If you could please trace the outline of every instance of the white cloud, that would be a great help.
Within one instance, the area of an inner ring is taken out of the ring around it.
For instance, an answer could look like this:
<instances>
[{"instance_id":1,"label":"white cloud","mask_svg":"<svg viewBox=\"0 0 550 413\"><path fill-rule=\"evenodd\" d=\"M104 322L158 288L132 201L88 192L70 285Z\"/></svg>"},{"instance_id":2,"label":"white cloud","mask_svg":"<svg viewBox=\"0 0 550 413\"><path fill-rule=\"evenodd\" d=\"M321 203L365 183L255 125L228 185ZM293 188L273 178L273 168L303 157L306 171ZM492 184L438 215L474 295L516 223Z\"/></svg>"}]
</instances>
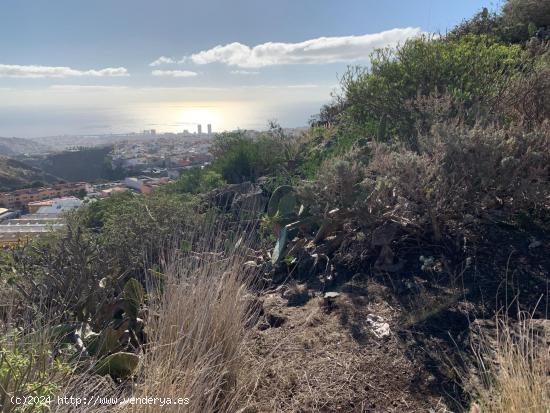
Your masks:
<instances>
[{"instance_id":1,"label":"white cloud","mask_svg":"<svg viewBox=\"0 0 550 413\"><path fill-rule=\"evenodd\" d=\"M153 70L152 73L153 76L161 76L182 77L194 77L198 75L198 73L196 72L185 70Z\"/></svg>"},{"instance_id":2,"label":"white cloud","mask_svg":"<svg viewBox=\"0 0 550 413\"><path fill-rule=\"evenodd\" d=\"M163 66L161 65L181 64L186 63L188 59L189 58L184 56L184 57L178 60L171 57L162 56L157 59L149 64L149 66L154 67Z\"/></svg>"},{"instance_id":3,"label":"white cloud","mask_svg":"<svg viewBox=\"0 0 550 413\"><path fill-rule=\"evenodd\" d=\"M291 88L300 89L305 89L318 88L319 86L320 85L312 84L296 84L294 85L289 85L286 87L293 89Z\"/></svg>"},{"instance_id":4,"label":"white cloud","mask_svg":"<svg viewBox=\"0 0 550 413\"><path fill-rule=\"evenodd\" d=\"M176 63L176 60L170 57L162 56L157 59L149 64L149 66L154 67L160 66L166 64L172 64Z\"/></svg>"},{"instance_id":5,"label":"white cloud","mask_svg":"<svg viewBox=\"0 0 550 413\"><path fill-rule=\"evenodd\" d=\"M68 67L60 67L33 65L12 65L0 64L0 77L31 78L58 77L56 78L67 77L89 76L98 77L129 76L127 69L123 67L113 68L106 68L98 70L79 70Z\"/></svg>"},{"instance_id":6,"label":"white cloud","mask_svg":"<svg viewBox=\"0 0 550 413\"><path fill-rule=\"evenodd\" d=\"M287 64L318 64L340 62L349 62L358 60L367 59L369 55L374 49L389 46L393 46L410 38L422 34L421 28L398 28L377 33L358 36L328 37L322 37L297 43L286 43L268 42L252 47L236 42L225 45L219 45L207 50L201 51L190 56L191 61L200 65L218 62L243 68L258 68L267 66Z\"/></svg>"},{"instance_id":7,"label":"white cloud","mask_svg":"<svg viewBox=\"0 0 550 413\"><path fill-rule=\"evenodd\" d=\"M129 88L127 86L123 86L111 85L113 86L105 85L90 85L68 84L56 84L49 86L49 89L59 91L75 91L80 92L84 91L97 92L105 92L125 90Z\"/></svg>"},{"instance_id":8,"label":"white cloud","mask_svg":"<svg viewBox=\"0 0 550 413\"><path fill-rule=\"evenodd\" d=\"M229 73L236 75L257 75L261 72L258 71L242 70L234 70Z\"/></svg>"}]
</instances>

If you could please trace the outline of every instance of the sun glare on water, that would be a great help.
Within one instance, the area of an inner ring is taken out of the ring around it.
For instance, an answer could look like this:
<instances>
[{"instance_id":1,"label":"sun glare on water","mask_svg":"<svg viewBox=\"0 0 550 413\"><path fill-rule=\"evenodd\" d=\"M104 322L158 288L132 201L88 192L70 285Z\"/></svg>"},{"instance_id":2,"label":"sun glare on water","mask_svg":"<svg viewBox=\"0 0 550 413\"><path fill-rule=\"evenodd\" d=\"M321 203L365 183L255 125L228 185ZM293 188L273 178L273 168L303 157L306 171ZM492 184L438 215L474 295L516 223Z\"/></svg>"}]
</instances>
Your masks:
<instances>
[{"instance_id":1,"label":"sun glare on water","mask_svg":"<svg viewBox=\"0 0 550 413\"><path fill-rule=\"evenodd\" d=\"M223 123L222 120L223 118L220 109L214 106L208 106L195 106L185 107L179 110L178 117L178 121L181 122L184 127L191 127L200 124L204 127L208 124L215 125L219 125Z\"/></svg>"},{"instance_id":2,"label":"sun glare on water","mask_svg":"<svg viewBox=\"0 0 550 413\"><path fill-rule=\"evenodd\" d=\"M258 108L247 102L218 101L216 102L160 102L154 105L148 104L131 107L127 114L129 119L127 128L131 129L132 122L138 121L142 129L155 129L159 132L170 132L177 133L186 130L196 133L199 123L202 127L202 131L206 132L208 124L212 125L212 131L218 132L240 128L245 129L262 128L266 123L267 115L258 114Z\"/></svg>"}]
</instances>

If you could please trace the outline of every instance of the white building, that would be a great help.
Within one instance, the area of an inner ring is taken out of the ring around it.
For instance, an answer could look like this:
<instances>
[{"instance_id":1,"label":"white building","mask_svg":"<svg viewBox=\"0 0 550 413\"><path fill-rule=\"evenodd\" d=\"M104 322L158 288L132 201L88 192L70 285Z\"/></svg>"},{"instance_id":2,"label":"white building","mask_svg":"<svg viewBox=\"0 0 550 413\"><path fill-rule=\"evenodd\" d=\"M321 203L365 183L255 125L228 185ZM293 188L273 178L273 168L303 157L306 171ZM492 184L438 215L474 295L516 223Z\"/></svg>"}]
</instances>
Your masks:
<instances>
[{"instance_id":1,"label":"white building","mask_svg":"<svg viewBox=\"0 0 550 413\"><path fill-rule=\"evenodd\" d=\"M137 191L141 191L144 184L143 180L139 179L135 177L126 177L124 181L124 185L129 188L133 189Z\"/></svg>"},{"instance_id":2,"label":"white building","mask_svg":"<svg viewBox=\"0 0 550 413\"><path fill-rule=\"evenodd\" d=\"M75 197L65 197L51 200L52 201L51 205L43 206L37 210L36 214L48 214L57 215L63 212L79 208L82 204L82 200Z\"/></svg>"}]
</instances>

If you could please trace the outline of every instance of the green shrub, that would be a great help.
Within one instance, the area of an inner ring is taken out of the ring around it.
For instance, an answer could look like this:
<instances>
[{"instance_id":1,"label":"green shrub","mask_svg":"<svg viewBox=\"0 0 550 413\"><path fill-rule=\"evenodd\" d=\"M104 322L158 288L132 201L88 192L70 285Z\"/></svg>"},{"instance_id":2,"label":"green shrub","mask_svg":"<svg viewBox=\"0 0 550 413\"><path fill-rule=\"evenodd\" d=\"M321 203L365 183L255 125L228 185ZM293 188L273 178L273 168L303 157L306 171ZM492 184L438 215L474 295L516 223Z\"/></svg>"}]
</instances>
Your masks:
<instances>
[{"instance_id":1,"label":"green shrub","mask_svg":"<svg viewBox=\"0 0 550 413\"><path fill-rule=\"evenodd\" d=\"M500 41L508 43L523 43L529 39L537 35L540 29L548 28L550 25L550 3L544 0L507 0L503 5L501 13L490 12L485 8L471 18L463 22L456 27L449 33L450 37L455 38L470 34L480 35L485 34L493 36Z\"/></svg>"},{"instance_id":2,"label":"green shrub","mask_svg":"<svg viewBox=\"0 0 550 413\"><path fill-rule=\"evenodd\" d=\"M470 122L474 122L483 110L489 110L493 98L503 91L511 78L519 74L523 67L521 46L515 45L505 45L486 35L467 35L456 40L423 37L407 41L404 45L393 49L378 50L372 57L372 66L370 70L362 69L354 69L345 75L342 82L343 91L352 121L370 126L371 136L377 136L382 142L393 136L416 147L416 126L423 116L422 112L409 103L422 96L449 94L453 102L449 118L458 115L460 107L471 112Z\"/></svg>"},{"instance_id":3,"label":"green shrub","mask_svg":"<svg viewBox=\"0 0 550 413\"><path fill-rule=\"evenodd\" d=\"M200 219L194 209L195 204L192 198L186 195L173 194L157 191L147 196L137 195L126 195L118 197L114 197L100 214L102 223L99 241L108 252L108 256L113 260L111 266L126 272L137 271L145 266L145 259L155 262L163 246L171 239L179 235L190 225ZM86 215L86 209L81 212ZM91 208L97 208L92 204Z\"/></svg>"},{"instance_id":4,"label":"green shrub","mask_svg":"<svg viewBox=\"0 0 550 413\"><path fill-rule=\"evenodd\" d=\"M227 181L231 183L238 183L246 181L254 181L259 177L275 171L276 166L283 163L283 154L280 147L272 140L262 137L255 139L247 136L243 133L237 132L235 133L224 133L217 135L213 144L212 152L215 157L214 167L223 177Z\"/></svg>"},{"instance_id":5,"label":"green shrub","mask_svg":"<svg viewBox=\"0 0 550 413\"><path fill-rule=\"evenodd\" d=\"M251 137L242 131L217 134L212 143L211 152L214 157L213 169L222 175L223 179L230 183L240 183L246 181L254 181L260 177L271 174L283 174L287 173L297 155L297 146L293 137L287 136L277 124L272 123L268 132L262 133L255 137Z\"/></svg>"},{"instance_id":6,"label":"green shrub","mask_svg":"<svg viewBox=\"0 0 550 413\"><path fill-rule=\"evenodd\" d=\"M217 172L209 168L203 169L197 167L184 171L175 183L170 184L166 187L166 191L173 192L195 194L204 193L221 186L225 183L223 177Z\"/></svg>"},{"instance_id":7,"label":"green shrub","mask_svg":"<svg viewBox=\"0 0 550 413\"><path fill-rule=\"evenodd\" d=\"M550 2L543 0L507 0L502 9L503 22L515 36L517 40L525 40L534 35L535 35L537 28L550 27ZM530 26L533 28L529 31Z\"/></svg>"},{"instance_id":8,"label":"green shrub","mask_svg":"<svg viewBox=\"0 0 550 413\"><path fill-rule=\"evenodd\" d=\"M19 412L45 412L50 411L49 407L54 404L54 397L62 387L62 381L70 374L71 370L69 366L58 359L54 359L46 343L42 342L26 342L19 332L12 331L4 336L0 342L0 412L4 413Z\"/></svg>"}]
</instances>

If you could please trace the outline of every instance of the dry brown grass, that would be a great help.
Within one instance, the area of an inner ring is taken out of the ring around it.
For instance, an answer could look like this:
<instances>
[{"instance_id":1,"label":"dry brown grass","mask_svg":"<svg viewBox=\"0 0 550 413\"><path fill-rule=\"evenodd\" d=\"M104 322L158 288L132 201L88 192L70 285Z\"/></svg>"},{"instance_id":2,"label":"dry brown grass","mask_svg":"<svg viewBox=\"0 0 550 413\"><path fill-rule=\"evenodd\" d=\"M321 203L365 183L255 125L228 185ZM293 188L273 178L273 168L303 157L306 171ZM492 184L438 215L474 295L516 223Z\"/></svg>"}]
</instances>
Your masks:
<instances>
[{"instance_id":1,"label":"dry brown grass","mask_svg":"<svg viewBox=\"0 0 550 413\"><path fill-rule=\"evenodd\" d=\"M235 412L248 387L246 364L243 360L244 344L248 334L245 325L258 309L253 306L248 290L254 279L253 269L242 264L247 260L246 239L229 244L213 223L207 228L195 228L182 249L181 242L176 243L169 256L162 260L164 264L161 278L151 281L148 290L149 294L147 327L148 343L142 355L137 375L129 382L116 385L109 380L88 374L74 376L61 393L83 397L98 396L105 398L117 398L117 404L79 406L79 412L109 412L114 411L127 413L180 412ZM56 406L55 412L74 411L74 406ZM167 398L171 400L172 406L166 403Z\"/></svg>"},{"instance_id":2,"label":"dry brown grass","mask_svg":"<svg viewBox=\"0 0 550 413\"><path fill-rule=\"evenodd\" d=\"M505 318L497 319L497 332L495 340L487 340L480 350L480 357L482 368L483 387L479 393L478 400L472 407L472 412L499 413L527 412L532 413L548 413L550 406L550 384L548 380L550 370L549 349L549 339L548 332L538 328L540 321L546 322L546 320L534 320L529 317L524 317L516 324L512 324Z\"/></svg>"},{"instance_id":3,"label":"dry brown grass","mask_svg":"<svg viewBox=\"0 0 550 413\"><path fill-rule=\"evenodd\" d=\"M248 311L243 284L246 280L241 268L242 260L240 255L236 254L225 259L206 253L199 256L173 260L166 272L166 279L161 297L151 308L151 319L149 324L151 345L144 357L138 383L133 396L141 397L189 398L189 405L162 409L168 412L186 411L201 412L234 410L239 394L238 373L242 366L240 355L246 334L244 328ZM158 412L159 405L141 406L137 405L126 410L137 412Z\"/></svg>"}]
</instances>

